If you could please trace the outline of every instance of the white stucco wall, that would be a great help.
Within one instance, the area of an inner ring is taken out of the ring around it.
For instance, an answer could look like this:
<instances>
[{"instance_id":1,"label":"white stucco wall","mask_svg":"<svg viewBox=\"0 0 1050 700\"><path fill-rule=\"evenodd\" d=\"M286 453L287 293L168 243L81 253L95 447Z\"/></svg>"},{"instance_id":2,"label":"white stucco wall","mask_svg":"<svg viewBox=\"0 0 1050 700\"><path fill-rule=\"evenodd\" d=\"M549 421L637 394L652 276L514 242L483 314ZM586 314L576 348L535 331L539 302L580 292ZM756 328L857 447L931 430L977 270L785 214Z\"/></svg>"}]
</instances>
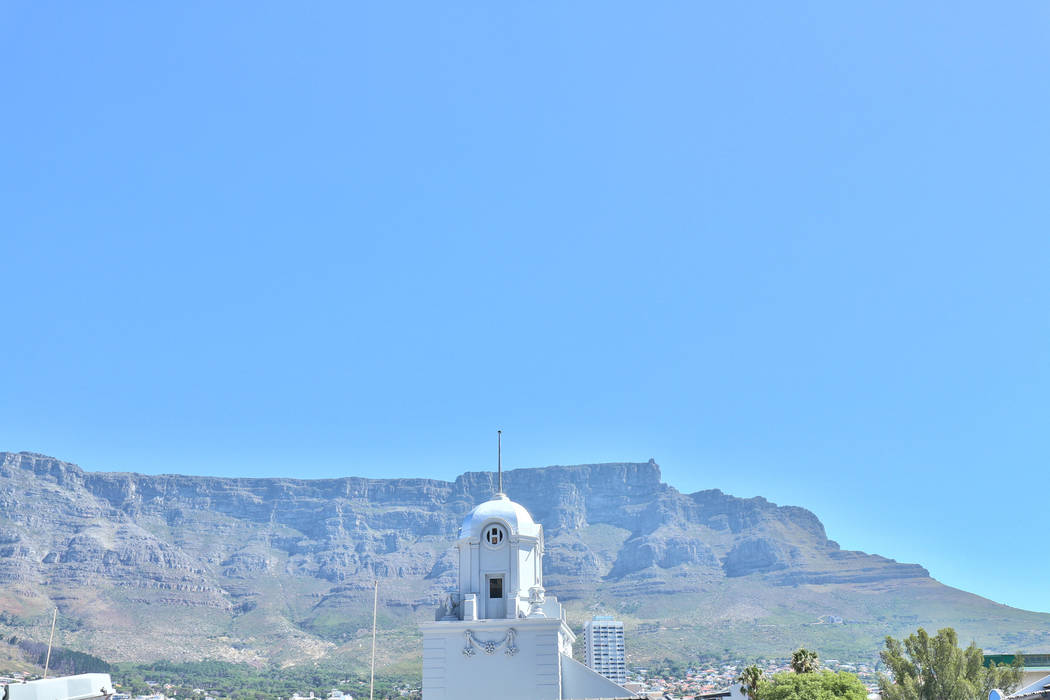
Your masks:
<instances>
[{"instance_id":1,"label":"white stucco wall","mask_svg":"<svg viewBox=\"0 0 1050 700\"><path fill-rule=\"evenodd\" d=\"M81 674L77 675L33 681L26 683L14 683L6 686L6 696L11 700L86 700L103 697L115 693L110 674Z\"/></svg>"},{"instance_id":2,"label":"white stucco wall","mask_svg":"<svg viewBox=\"0 0 1050 700\"><path fill-rule=\"evenodd\" d=\"M561 700L560 651L568 640L559 638L571 633L561 619L489 620L423 623L423 700L491 700L498 695L501 700ZM472 656L462 653L467 644L464 632L471 630L478 643L495 642L500 645L490 654L476 647ZM505 641L508 629L514 629L516 654L507 654Z\"/></svg>"}]
</instances>

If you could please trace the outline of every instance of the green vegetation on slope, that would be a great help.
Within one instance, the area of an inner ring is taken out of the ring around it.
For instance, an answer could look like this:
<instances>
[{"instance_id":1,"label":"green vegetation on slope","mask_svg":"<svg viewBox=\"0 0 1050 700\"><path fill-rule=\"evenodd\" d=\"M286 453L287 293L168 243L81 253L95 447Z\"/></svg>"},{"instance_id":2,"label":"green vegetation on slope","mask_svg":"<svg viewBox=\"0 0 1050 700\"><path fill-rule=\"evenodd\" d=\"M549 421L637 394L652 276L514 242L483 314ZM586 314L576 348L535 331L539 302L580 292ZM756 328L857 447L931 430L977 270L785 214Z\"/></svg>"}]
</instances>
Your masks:
<instances>
[{"instance_id":1,"label":"green vegetation on slope","mask_svg":"<svg viewBox=\"0 0 1050 700\"><path fill-rule=\"evenodd\" d=\"M333 688L360 698L368 696L368 677L349 676L345 670L323 664L281 668L274 666L262 668L219 661L207 661L176 663L163 661L145 664L117 664L112 671L114 681L121 691L138 695L156 692L160 688L168 697L185 698L200 697L204 694L234 700L272 700L276 698L289 698L296 693L325 699ZM418 693L401 694L412 686L401 679L384 675L376 678L376 698L419 698Z\"/></svg>"},{"instance_id":2,"label":"green vegetation on slope","mask_svg":"<svg viewBox=\"0 0 1050 700\"><path fill-rule=\"evenodd\" d=\"M98 657L82 652L60 647L52 647L49 660L47 644L19 638L13 635L5 640L9 647L15 647L6 656L10 658L20 657L25 663L43 668L46 662L51 675L71 675L83 673L110 673L110 664Z\"/></svg>"}]
</instances>

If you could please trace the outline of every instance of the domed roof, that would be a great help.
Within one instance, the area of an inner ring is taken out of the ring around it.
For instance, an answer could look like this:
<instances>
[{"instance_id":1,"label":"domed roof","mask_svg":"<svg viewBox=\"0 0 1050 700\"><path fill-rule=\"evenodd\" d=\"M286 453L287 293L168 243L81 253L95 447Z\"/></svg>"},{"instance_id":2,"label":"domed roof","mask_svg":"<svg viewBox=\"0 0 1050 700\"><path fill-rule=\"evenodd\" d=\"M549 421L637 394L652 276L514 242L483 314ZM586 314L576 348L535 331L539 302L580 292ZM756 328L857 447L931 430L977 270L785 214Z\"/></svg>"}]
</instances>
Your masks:
<instances>
[{"instance_id":1,"label":"domed roof","mask_svg":"<svg viewBox=\"0 0 1050 700\"><path fill-rule=\"evenodd\" d=\"M501 520L509 526L512 534L519 534L538 538L542 527L534 521L529 513L522 505L511 500L504 493L497 493L492 499L478 505L467 515L462 524L459 539L470 538L480 538L483 527L488 523L494 520Z\"/></svg>"}]
</instances>

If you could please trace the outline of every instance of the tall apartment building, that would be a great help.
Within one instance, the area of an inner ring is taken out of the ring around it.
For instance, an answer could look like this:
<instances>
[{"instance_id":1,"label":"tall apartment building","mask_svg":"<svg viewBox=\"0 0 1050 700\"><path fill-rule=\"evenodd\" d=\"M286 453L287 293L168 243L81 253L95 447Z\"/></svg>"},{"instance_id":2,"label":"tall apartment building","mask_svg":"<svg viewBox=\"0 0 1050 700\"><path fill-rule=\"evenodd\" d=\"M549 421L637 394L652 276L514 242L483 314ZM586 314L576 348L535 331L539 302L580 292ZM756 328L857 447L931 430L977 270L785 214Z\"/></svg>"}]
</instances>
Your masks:
<instances>
[{"instance_id":1,"label":"tall apartment building","mask_svg":"<svg viewBox=\"0 0 1050 700\"><path fill-rule=\"evenodd\" d=\"M608 616L597 616L585 625L584 635L586 663L588 667L610 680L621 685L626 681L626 664L623 623Z\"/></svg>"}]
</instances>

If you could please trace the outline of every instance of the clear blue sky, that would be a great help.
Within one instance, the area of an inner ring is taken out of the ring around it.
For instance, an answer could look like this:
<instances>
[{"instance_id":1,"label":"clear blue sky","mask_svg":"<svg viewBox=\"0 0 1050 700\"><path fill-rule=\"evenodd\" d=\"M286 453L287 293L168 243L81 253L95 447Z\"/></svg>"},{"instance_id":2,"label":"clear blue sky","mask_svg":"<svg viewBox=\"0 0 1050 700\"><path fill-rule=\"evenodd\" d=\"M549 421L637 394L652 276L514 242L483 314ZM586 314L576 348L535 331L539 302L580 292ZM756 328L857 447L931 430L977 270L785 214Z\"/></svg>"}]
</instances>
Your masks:
<instances>
[{"instance_id":1,"label":"clear blue sky","mask_svg":"<svg viewBox=\"0 0 1050 700\"><path fill-rule=\"evenodd\" d=\"M657 459L668 482L684 491L712 488L810 507L842 545L924 564L941 580L1013 605L1049 611L1046 502L1050 475L1050 8L1046 3L264 3L51 3L34 0L0 5L0 67L3 89L0 185L0 449L39 451L98 470L273 476L453 476L493 465L495 428L503 427L509 466Z\"/></svg>"}]
</instances>

